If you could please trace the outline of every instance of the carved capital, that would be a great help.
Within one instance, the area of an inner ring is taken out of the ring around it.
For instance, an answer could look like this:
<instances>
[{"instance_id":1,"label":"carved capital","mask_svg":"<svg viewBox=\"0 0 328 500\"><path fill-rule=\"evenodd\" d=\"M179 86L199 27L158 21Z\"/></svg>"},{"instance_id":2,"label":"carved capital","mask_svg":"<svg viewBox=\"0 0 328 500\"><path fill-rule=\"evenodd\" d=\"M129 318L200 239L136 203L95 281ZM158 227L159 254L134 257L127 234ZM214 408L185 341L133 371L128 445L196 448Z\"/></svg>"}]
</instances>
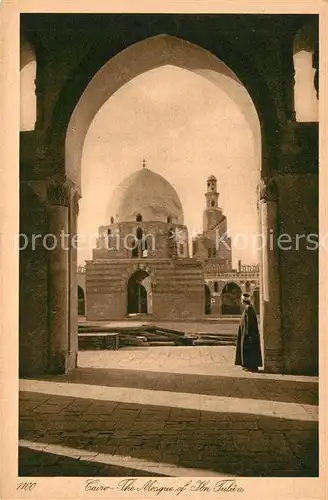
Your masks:
<instances>
[{"instance_id":1,"label":"carved capital","mask_svg":"<svg viewBox=\"0 0 328 500\"><path fill-rule=\"evenodd\" d=\"M273 201L277 201L277 191L276 184L274 179L269 179L265 180L263 178L258 186L258 197L259 201L265 201L263 202Z\"/></svg>"},{"instance_id":2,"label":"carved capital","mask_svg":"<svg viewBox=\"0 0 328 500\"><path fill-rule=\"evenodd\" d=\"M71 191L71 185L67 181L61 182L52 181L48 184L47 193L47 198L49 203L53 205L57 205L68 206L70 205Z\"/></svg>"}]
</instances>

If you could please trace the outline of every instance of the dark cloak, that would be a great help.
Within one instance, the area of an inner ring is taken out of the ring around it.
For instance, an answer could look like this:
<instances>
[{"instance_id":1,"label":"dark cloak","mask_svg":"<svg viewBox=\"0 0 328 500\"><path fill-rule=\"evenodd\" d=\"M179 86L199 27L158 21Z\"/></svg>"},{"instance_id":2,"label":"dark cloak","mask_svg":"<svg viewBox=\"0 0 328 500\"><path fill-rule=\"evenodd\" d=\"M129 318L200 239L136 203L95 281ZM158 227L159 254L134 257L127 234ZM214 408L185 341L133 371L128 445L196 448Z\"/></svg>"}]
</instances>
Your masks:
<instances>
[{"instance_id":1,"label":"dark cloak","mask_svg":"<svg viewBox=\"0 0 328 500\"><path fill-rule=\"evenodd\" d=\"M256 313L254 307L251 305L246 305L241 318L238 331L236 350L235 365L239 365L248 368L254 368L262 366L262 357L261 352L259 331L258 326Z\"/></svg>"}]
</instances>

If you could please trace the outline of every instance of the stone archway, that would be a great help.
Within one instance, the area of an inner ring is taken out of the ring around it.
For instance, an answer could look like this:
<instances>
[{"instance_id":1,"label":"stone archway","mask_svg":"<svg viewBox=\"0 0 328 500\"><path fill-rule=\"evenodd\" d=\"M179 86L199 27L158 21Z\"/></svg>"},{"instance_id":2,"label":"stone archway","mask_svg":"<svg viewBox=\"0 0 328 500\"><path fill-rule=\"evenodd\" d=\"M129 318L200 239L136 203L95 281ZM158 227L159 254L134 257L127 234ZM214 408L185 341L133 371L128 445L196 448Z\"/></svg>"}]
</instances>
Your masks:
<instances>
[{"instance_id":1,"label":"stone archway","mask_svg":"<svg viewBox=\"0 0 328 500\"><path fill-rule=\"evenodd\" d=\"M47 150L52 161L57 165L65 164L65 181L49 183L48 196L54 207L53 212L54 224L58 230L60 226L68 226L68 232L72 237L76 232L77 201L81 193L81 158L84 139L93 118L102 105L116 90L136 76L146 71L168 64L172 64L196 73L206 78L229 94L232 88L233 98L243 112L249 123L258 149L258 157L255 162L258 170L263 175L268 174L275 152L275 147L270 148L270 155L266 152L261 166L261 133L258 115L260 116L263 134L272 137L272 127L276 127L274 135L277 141L276 112L269 93L264 85L260 91L263 82L256 71L252 74L252 69L232 56L233 52L223 52L221 60L210 52L176 37L165 35L158 35L133 44L116 54L92 75L85 88L81 88L81 81L73 90L71 80L62 91L54 111L51 123L46 133ZM69 317L69 343L72 348L65 354L60 344L67 345L62 337L57 347L62 361L68 355L74 359L73 345L77 346L76 333L76 291L74 275L76 271L76 254L73 249L68 253L69 264L66 270L67 276L62 281L64 285L63 293L68 295L68 301L62 301L62 317ZM222 60L226 57L230 59L235 69L240 71L240 79ZM63 361L57 370L66 370L71 363ZM266 202L265 188L261 192L261 198L264 206ZM265 114L269 109L273 110L269 121L265 119ZM66 158L59 158L64 149ZM62 147L65 132L65 148ZM271 334L280 335L280 330ZM281 311L276 311L277 318ZM249 83L247 90L244 84ZM74 102L74 94L78 100ZM63 206L69 209L63 211ZM76 94L78 87L80 93Z\"/></svg>"},{"instance_id":2,"label":"stone archway","mask_svg":"<svg viewBox=\"0 0 328 500\"><path fill-rule=\"evenodd\" d=\"M107 61L93 77L84 90L70 117L65 140L65 168L67 177L71 180L80 192L81 172L81 159L84 140L89 127L95 115L103 104L122 86L137 76L152 69L167 65L173 65L193 72L205 78L232 97L240 109L249 124L257 153L255 157L255 164L260 176L262 147L261 146L261 133L258 115L259 111L255 107L253 102L245 86L232 70L221 60L213 54L197 46L175 37L166 35L158 35L138 42L126 48ZM267 155L261 171L266 170L268 157ZM206 308L211 310L211 306Z\"/></svg>"},{"instance_id":3,"label":"stone archway","mask_svg":"<svg viewBox=\"0 0 328 500\"><path fill-rule=\"evenodd\" d=\"M121 87L140 74L165 65L173 65L193 72L205 78L232 97L242 111L251 128L259 155L255 160L256 166L260 171L261 159L261 134L258 113L246 88L233 71L220 59L213 54L202 48L177 37L162 34L142 40L127 47L108 60L104 64L87 84L74 109L69 117L65 142L65 166L66 174L76 186L81 186L81 159L84 140L89 127L95 115L105 102Z\"/></svg>"},{"instance_id":4,"label":"stone archway","mask_svg":"<svg viewBox=\"0 0 328 500\"><path fill-rule=\"evenodd\" d=\"M198 46L176 37L163 34L142 40L129 46L108 60L93 77L85 88L70 117L65 140L65 164L66 174L76 186L80 186L81 178L81 159L84 140L89 127L94 117L103 104L122 86L141 74L156 68L167 65L173 65L190 71L205 78L218 87L234 100L246 119L252 132L255 148L255 167L258 171L260 178L260 170L265 171L268 167L267 163L269 156L265 155L265 160L262 165L261 129L258 115L261 111L256 109L248 91L239 77L227 64L210 52ZM133 256L137 256L138 249L134 249ZM242 79L247 80L246 75L241 75ZM264 121L262 127L264 131L266 126ZM258 99L254 94L253 98ZM211 306L206 308L211 310Z\"/></svg>"},{"instance_id":5,"label":"stone archway","mask_svg":"<svg viewBox=\"0 0 328 500\"><path fill-rule=\"evenodd\" d=\"M123 62L117 58L133 46L136 64L111 65L112 77L105 79L101 97L95 99L96 109L110 81L124 85L134 71L145 70L140 63L142 56L148 58L155 40L166 44L166 50L150 58L156 65L172 64L178 59L173 40L185 51L197 48L203 62L199 65L181 67L230 81L228 75L217 72L212 56L224 62L238 78L251 97L261 124L261 184L259 190L259 207L262 235L274 228L294 236L301 233L318 234L318 123L299 124L294 120L292 99L293 79L293 40L298 29L318 16L294 16L267 18L263 29L261 16L254 15L250 26L247 16L221 16L214 18L206 15L188 16L164 16L152 15L140 16L137 24L132 16L119 16L116 20L121 36L117 36L117 30L99 30L99 18L103 27L111 16L91 16L87 25L73 15L62 24L61 20L38 14L21 17L21 34L26 34L36 53L37 65L36 89L37 99L37 122L34 131L20 133L20 183L28 185L46 206L52 230L67 228L72 237L76 231L77 201L80 194L79 173L79 149L83 142L83 133L98 109L90 110L86 100L82 103L78 135L75 142L76 150L64 147L71 117L85 90L108 61ZM286 252L264 248L260 257L261 285L261 330L264 342L264 362L266 370L317 374L318 350L318 255L303 248ZM21 276L22 287L30 292L39 286L44 292L44 311L30 314L30 318L21 318L20 339L25 368L41 374L46 366L54 366L57 371L66 371L76 365L77 341L76 253L72 248L66 260L58 251L54 260L47 256L34 280ZM37 330L40 342L31 353L24 350L24 346ZM73 159L77 154L77 172L65 166L65 149ZM261 43L273 45L271 50L284 56L272 59ZM316 47L313 63L316 68L315 84L318 91L318 51ZM57 37L47 37L47 26L56 27ZM72 50L66 51L63 43L68 32ZM54 310L47 305L55 291L56 305ZM80 43L81 29L87 35L84 47ZM43 223L41 214L36 224L38 234ZM42 318L43 328L32 318ZM29 209L25 202L21 206L23 211ZM302 306L307 297L307 310ZM290 217L297 211L299 218ZM301 261L304 270L298 272ZM170 50L173 56L165 59Z\"/></svg>"}]
</instances>

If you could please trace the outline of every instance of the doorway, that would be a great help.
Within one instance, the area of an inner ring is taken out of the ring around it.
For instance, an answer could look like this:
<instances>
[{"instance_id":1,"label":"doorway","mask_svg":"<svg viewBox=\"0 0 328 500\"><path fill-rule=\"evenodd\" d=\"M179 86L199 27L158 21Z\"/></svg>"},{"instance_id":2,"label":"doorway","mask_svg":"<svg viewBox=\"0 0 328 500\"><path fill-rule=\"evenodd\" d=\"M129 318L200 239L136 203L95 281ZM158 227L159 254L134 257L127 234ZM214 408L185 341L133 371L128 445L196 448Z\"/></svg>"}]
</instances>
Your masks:
<instances>
[{"instance_id":1,"label":"doorway","mask_svg":"<svg viewBox=\"0 0 328 500\"><path fill-rule=\"evenodd\" d=\"M127 288L127 315L149 314L151 309L151 288L150 277L147 272L142 270L138 270L129 278Z\"/></svg>"}]
</instances>

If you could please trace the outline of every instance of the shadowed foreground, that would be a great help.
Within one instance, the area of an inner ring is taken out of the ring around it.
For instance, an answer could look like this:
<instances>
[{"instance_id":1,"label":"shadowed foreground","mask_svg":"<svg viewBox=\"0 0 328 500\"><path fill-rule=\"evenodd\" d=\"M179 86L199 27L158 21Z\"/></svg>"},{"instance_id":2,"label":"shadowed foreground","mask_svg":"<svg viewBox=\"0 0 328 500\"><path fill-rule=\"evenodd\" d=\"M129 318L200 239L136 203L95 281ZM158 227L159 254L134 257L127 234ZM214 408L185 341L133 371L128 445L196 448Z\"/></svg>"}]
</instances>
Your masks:
<instances>
[{"instance_id":1,"label":"shadowed foreground","mask_svg":"<svg viewBox=\"0 0 328 500\"><path fill-rule=\"evenodd\" d=\"M194 368L194 373L172 373L173 368L183 370L179 355L180 349L152 349L146 354L141 350L130 350L130 369L123 365L127 362L127 352L92 353L92 359L84 352L79 364L90 365L90 358L104 368L82 367L69 375L49 377L37 380L21 380L19 474L25 476L187 476L193 475L310 477L318 475L317 381L313 378L245 373L232 366L207 363L205 375L201 373L204 367ZM162 372L145 369L144 356L154 358L159 355L168 370ZM201 357L214 354L217 359L234 351L229 348L199 348ZM195 348L190 348L190 357L195 357Z\"/></svg>"}]
</instances>

